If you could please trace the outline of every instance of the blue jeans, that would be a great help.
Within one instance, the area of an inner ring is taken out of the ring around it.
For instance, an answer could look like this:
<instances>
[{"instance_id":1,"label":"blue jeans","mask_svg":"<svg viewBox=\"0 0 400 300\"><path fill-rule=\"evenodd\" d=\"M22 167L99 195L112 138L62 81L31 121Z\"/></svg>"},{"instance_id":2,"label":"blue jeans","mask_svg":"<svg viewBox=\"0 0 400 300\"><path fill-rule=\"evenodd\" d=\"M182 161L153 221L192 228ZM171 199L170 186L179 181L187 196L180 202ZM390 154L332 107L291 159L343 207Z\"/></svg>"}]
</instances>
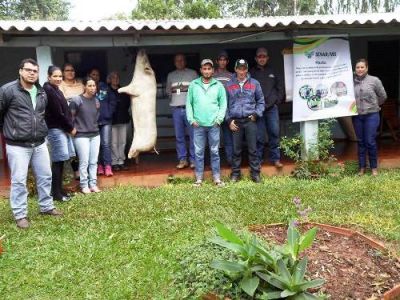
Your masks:
<instances>
[{"instance_id":1,"label":"blue jeans","mask_svg":"<svg viewBox=\"0 0 400 300\"><path fill-rule=\"evenodd\" d=\"M99 125L100 135L100 148L99 163L104 166L109 165L111 166L112 162L112 147L111 149L112 141L112 126L111 124L108 124L104 125Z\"/></svg>"},{"instance_id":2,"label":"blue jeans","mask_svg":"<svg viewBox=\"0 0 400 300\"><path fill-rule=\"evenodd\" d=\"M250 169L251 176L259 175L260 171L260 162L257 153L256 142L257 144L257 126L256 122L251 121L247 118L243 119L234 121L239 128L239 131L232 132L233 140L233 149L232 172L232 176L241 176L241 171L240 167L242 159L242 154L243 138L245 137L247 145L248 151L248 157Z\"/></svg>"},{"instance_id":3,"label":"blue jeans","mask_svg":"<svg viewBox=\"0 0 400 300\"><path fill-rule=\"evenodd\" d=\"M79 160L80 184L81 189L87 187L91 188L97 185L97 164L100 145L100 136L98 135L94 137L75 137L74 141Z\"/></svg>"},{"instance_id":4,"label":"blue jeans","mask_svg":"<svg viewBox=\"0 0 400 300\"><path fill-rule=\"evenodd\" d=\"M211 165L213 177L214 181L220 180L220 159L219 154L220 132L220 126L205 127L201 126L199 127L194 127L193 130L194 138L195 160L195 175L197 180L202 180L204 172L204 157L207 138L209 145L210 151Z\"/></svg>"},{"instance_id":5,"label":"blue jeans","mask_svg":"<svg viewBox=\"0 0 400 300\"><path fill-rule=\"evenodd\" d=\"M271 163L275 163L275 162L280 160L280 154L279 143L280 135L279 114L278 107L279 106L275 105L264 111L264 116L257 121L257 153L261 162L264 160L265 142L265 132L268 136L268 147L269 149L268 158Z\"/></svg>"},{"instance_id":6,"label":"blue jeans","mask_svg":"<svg viewBox=\"0 0 400 300\"><path fill-rule=\"evenodd\" d=\"M377 147L376 140L377 130L380 123L380 119L379 112L375 112L364 115L358 115L353 117L353 123L354 127L358 140L358 159L360 168L366 168L366 156L368 151L369 160L370 164L370 168L377 168Z\"/></svg>"},{"instance_id":7,"label":"blue jeans","mask_svg":"<svg viewBox=\"0 0 400 300\"><path fill-rule=\"evenodd\" d=\"M51 190L52 175L51 170L49 153L45 142L37 147L29 148L10 145L6 144L6 150L11 176L10 204L15 220L26 218L28 213L27 204L27 199L28 193L26 185L29 163L31 165L36 182L38 197L38 201L41 213L54 209L53 199L50 194Z\"/></svg>"},{"instance_id":8,"label":"blue jeans","mask_svg":"<svg viewBox=\"0 0 400 300\"><path fill-rule=\"evenodd\" d=\"M193 130L193 127L188 123L186 115L186 109L182 107L172 107L172 111L173 121L176 139L176 148L178 161L187 160L188 156L187 154L186 139L186 129L188 130L190 139L189 144L189 158L190 162L194 162L195 158L194 157Z\"/></svg>"},{"instance_id":9,"label":"blue jeans","mask_svg":"<svg viewBox=\"0 0 400 300\"><path fill-rule=\"evenodd\" d=\"M50 146L51 161L54 162L66 161L75 156L75 152L72 141L71 137L66 133L62 130L58 128L52 128L48 130L48 134L47 139Z\"/></svg>"},{"instance_id":10,"label":"blue jeans","mask_svg":"<svg viewBox=\"0 0 400 300\"><path fill-rule=\"evenodd\" d=\"M233 143L232 132L229 127L229 126L225 120L221 125L223 137L224 148L226 161L231 165L232 161L233 151Z\"/></svg>"}]
</instances>

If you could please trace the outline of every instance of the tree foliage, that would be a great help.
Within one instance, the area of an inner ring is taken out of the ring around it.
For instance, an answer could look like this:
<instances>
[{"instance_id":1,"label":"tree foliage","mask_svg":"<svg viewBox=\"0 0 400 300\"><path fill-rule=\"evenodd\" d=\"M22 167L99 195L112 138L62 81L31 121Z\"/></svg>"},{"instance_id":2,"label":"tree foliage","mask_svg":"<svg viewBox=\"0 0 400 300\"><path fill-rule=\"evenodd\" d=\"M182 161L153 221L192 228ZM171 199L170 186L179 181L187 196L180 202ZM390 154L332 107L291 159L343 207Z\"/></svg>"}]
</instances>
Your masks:
<instances>
[{"instance_id":1,"label":"tree foliage","mask_svg":"<svg viewBox=\"0 0 400 300\"><path fill-rule=\"evenodd\" d=\"M220 9L219 9L217 1L205 0L138 0L138 4L136 8L132 13L132 19L168 19L191 18L216 18L221 17Z\"/></svg>"},{"instance_id":2,"label":"tree foliage","mask_svg":"<svg viewBox=\"0 0 400 300\"><path fill-rule=\"evenodd\" d=\"M19 19L24 20L64 20L68 19L68 16L70 7L70 3L65 0L0 0L0 19L5 20Z\"/></svg>"},{"instance_id":3,"label":"tree foliage","mask_svg":"<svg viewBox=\"0 0 400 300\"><path fill-rule=\"evenodd\" d=\"M190 18L242 17L276 16L293 15L333 14L348 13L388 12L392 12L398 7L400 7L400 0L314 0L246 0L242 1L232 0L138 0L138 5L131 15L135 19L167 19Z\"/></svg>"}]
</instances>

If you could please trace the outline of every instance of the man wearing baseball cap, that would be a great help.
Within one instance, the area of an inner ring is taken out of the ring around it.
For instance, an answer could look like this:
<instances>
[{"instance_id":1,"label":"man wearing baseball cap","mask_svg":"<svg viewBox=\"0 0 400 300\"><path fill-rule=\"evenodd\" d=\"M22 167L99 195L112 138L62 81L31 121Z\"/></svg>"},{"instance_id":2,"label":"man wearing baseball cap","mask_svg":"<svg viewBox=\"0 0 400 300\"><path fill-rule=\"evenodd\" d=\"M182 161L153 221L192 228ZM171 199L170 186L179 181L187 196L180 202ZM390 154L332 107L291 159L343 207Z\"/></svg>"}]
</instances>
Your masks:
<instances>
[{"instance_id":1,"label":"man wearing baseball cap","mask_svg":"<svg viewBox=\"0 0 400 300\"><path fill-rule=\"evenodd\" d=\"M251 179L257 183L261 181L260 176L260 162L257 153L257 127L256 120L263 116L264 106L264 97L259 82L251 77L248 72L248 62L244 59L238 59L235 64L235 74L226 86L228 97L228 106L226 118L233 135L233 153L232 166L231 181L236 182L241 179L241 170L240 170L242 150L243 136L245 136L248 149L248 157L250 168Z\"/></svg>"},{"instance_id":2,"label":"man wearing baseball cap","mask_svg":"<svg viewBox=\"0 0 400 300\"><path fill-rule=\"evenodd\" d=\"M220 82L213 78L214 67L212 59L202 59L200 71L201 76L190 83L186 103L186 113L188 122L193 128L195 160L195 174L196 180L193 186L201 186L204 179L204 156L207 139L210 148L211 166L214 183L218 186L224 186L223 182L221 181L220 168L219 145L220 141L220 126L224 119L227 105L225 88Z\"/></svg>"},{"instance_id":3,"label":"man wearing baseball cap","mask_svg":"<svg viewBox=\"0 0 400 300\"><path fill-rule=\"evenodd\" d=\"M268 156L269 160L275 167L279 168L284 167L280 161L279 141L280 137L279 114L278 106L282 101L284 97L284 89L283 82L270 65L268 64L269 60L268 52L266 48L257 48L255 59L258 65L250 70L251 76L259 81L265 98L265 109L263 117L258 122L257 150L261 163L264 159L265 137L265 130L268 136L268 142L269 152Z\"/></svg>"},{"instance_id":4,"label":"man wearing baseball cap","mask_svg":"<svg viewBox=\"0 0 400 300\"><path fill-rule=\"evenodd\" d=\"M224 85L231 80L233 74L227 70L227 66L229 61L228 53L224 50L219 52L216 62L217 64L213 77ZM223 137L223 143L226 161L230 166L232 162L233 148L232 133L229 128L229 126L225 120L221 125Z\"/></svg>"}]
</instances>

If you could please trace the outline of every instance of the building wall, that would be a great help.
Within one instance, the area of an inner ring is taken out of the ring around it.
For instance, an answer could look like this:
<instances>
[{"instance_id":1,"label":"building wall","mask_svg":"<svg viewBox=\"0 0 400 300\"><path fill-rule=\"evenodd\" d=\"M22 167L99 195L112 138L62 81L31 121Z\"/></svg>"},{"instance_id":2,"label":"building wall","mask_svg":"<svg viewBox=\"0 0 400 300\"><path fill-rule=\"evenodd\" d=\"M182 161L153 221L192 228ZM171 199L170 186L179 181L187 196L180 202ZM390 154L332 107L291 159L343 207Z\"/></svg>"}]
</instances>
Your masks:
<instances>
[{"instance_id":1,"label":"building wall","mask_svg":"<svg viewBox=\"0 0 400 300\"><path fill-rule=\"evenodd\" d=\"M250 64L254 64L254 56L256 48L261 47L265 47L269 50L270 63L279 75L283 78L283 58L281 51L292 44L290 40L284 41L274 41L243 43L230 43L206 45L199 47L194 47L193 45L181 46L169 46L147 47L146 49L149 55L168 56L172 61L172 56L177 53L195 54L198 55L198 59L209 58L215 59L220 50L227 50L230 55L230 69L232 70L235 59L240 58L246 58ZM133 47L125 48L100 48L106 51L107 63L106 69L109 71L115 70L121 73L121 85L126 85L131 81L133 72L135 50ZM17 76L19 62L24 58L31 57L36 58L36 53L35 48L12 48L0 47L0 63L2 70L0 73L0 85L15 79ZM164 137L173 136L172 119L167 116L170 112L167 98L160 96L157 100L157 114L162 115L157 120L159 127L158 132L160 137ZM350 48L352 61L362 57L367 57L368 45L368 41L377 40L392 40L396 37L386 36L388 37L358 37L350 39ZM281 131L282 135L291 135L299 131L299 125L291 123L291 103L286 103L280 107L281 115ZM52 55L54 64L61 66L64 62L65 51L79 51L84 49L78 48L52 48ZM333 130L334 138L345 138L345 134L338 123ZM164 142L163 147L170 148L174 147L174 142ZM394 70L398 72L400 66L393 66ZM171 61L165 63L169 63L172 71L173 66ZM198 72L198 66L194 65L193 66ZM153 65L156 73L158 69ZM0 150L0 159L2 158ZM164 82L157 82L161 84Z\"/></svg>"},{"instance_id":2,"label":"building wall","mask_svg":"<svg viewBox=\"0 0 400 300\"><path fill-rule=\"evenodd\" d=\"M26 58L36 58L36 53L35 48L12 48L0 47L0 64L1 68L0 77L0 85L2 85L18 78L18 68L20 61Z\"/></svg>"}]
</instances>

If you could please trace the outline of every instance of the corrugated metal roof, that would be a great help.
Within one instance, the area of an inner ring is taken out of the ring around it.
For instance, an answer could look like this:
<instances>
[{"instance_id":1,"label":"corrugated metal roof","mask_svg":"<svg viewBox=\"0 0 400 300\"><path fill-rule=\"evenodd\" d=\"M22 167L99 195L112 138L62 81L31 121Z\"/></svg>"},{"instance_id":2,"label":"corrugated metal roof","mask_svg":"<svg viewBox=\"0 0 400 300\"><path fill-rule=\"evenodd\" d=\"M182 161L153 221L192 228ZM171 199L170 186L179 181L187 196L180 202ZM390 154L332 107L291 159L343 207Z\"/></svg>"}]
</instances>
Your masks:
<instances>
[{"instance_id":1,"label":"corrugated metal roof","mask_svg":"<svg viewBox=\"0 0 400 300\"><path fill-rule=\"evenodd\" d=\"M60 31L64 32L77 31L83 32L98 31L127 31L178 30L187 30L243 28L268 28L294 26L313 25L359 25L382 24L400 24L400 13L376 13L374 14L337 15L288 16L249 18L221 19L197 19L175 20L135 20L101 21L17 21L0 21L0 30L7 32L23 32L27 31L34 32L49 32Z\"/></svg>"}]
</instances>

